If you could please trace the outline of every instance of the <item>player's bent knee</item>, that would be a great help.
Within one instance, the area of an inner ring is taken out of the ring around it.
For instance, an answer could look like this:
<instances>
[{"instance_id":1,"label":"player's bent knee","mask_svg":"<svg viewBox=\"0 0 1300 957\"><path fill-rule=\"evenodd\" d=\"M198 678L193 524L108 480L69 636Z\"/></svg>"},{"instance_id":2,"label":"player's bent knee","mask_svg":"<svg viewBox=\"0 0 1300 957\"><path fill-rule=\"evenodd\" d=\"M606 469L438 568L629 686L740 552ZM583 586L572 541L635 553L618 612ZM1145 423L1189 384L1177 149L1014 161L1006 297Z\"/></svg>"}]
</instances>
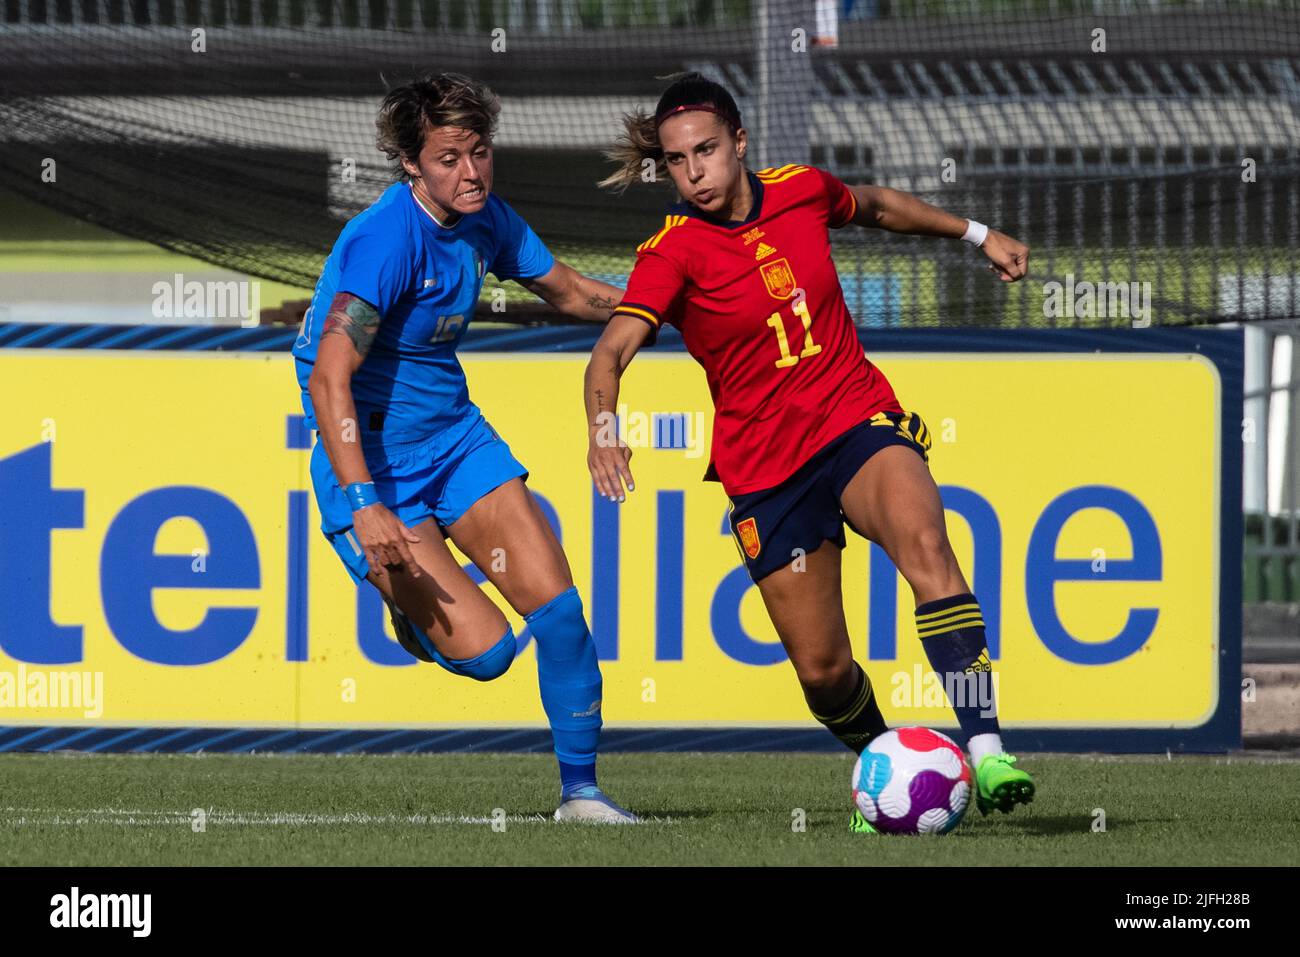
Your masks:
<instances>
[{"instance_id":1,"label":"player's bent knee","mask_svg":"<svg viewBox=\"0 0 1300 957\"><path fill-rule=\"evenodd\" d=\"M555 583L549 583L539 589L542 594L550 594L552 597L542 600L536 600L534 609L523 614L526 621L533 622L546 619L560 619L582 613L582 601L575 584L570 583L557 587Z\"/></svg>"},{"instance_id":2,"label":"player's bent knee","mask_svg":"<svg viewBox=\"0 0 1300 957\"><path fill-rule=\"evenodd\" d=\"M928 525L912 532L907 536L908 540L905 550L913 555L915 559L925 563L940 563L945 561L951 552L951 546L946 531L942 528Z\"/></svg>"},{"instance_id":3,"label":"player's bent knee","mask_svg":"<svg viewBox=\"0 0 1300 957\"><path fill-rule=\"evenodd\" d=\"M914 578L946 577L956 565L956 559L945 531L941 529L927 528L913 532L899 551L898 560L899 569L910 582Z\"/></svg>"},{"instance_id":4,"label":"player's bent knee","mask_svg":"<svg viewBox=\"0 0 1300 957\"><path fill-rule=\"evenodd\" d=\"M580 653L591 640L585 621L582 600L575 586L570 586L524 617L532 633L538 640L539 654L562 661Z\"/></svg>"},{"instance_id":5,"label":"player's bent knee","mask_svg":"<svg viewBox=\"0 0 1300 957\"><path fill-rule=\"evenodd\" d=\"M798 663L795 665L797 677L802 688L809 693L816 694L835 689L843 685L853 670L854 663L851 656L846 655L842 660L828 660L822 659L815 662Z\"/></svg>"},{"instance_id":6,"label":"player's bent knee","mask_svg":"<svg viewBox=\"0 0 1300 957\"><path fill-rule=\"evenodd\" d=\"M445 668L455 674L486 682L500 677L508 671L515 657L517 649L516 637L511 627L507 625L505 634L497 643L481 654L469 659L444 659L439 662Z\"/></svg>"}]
</instances>

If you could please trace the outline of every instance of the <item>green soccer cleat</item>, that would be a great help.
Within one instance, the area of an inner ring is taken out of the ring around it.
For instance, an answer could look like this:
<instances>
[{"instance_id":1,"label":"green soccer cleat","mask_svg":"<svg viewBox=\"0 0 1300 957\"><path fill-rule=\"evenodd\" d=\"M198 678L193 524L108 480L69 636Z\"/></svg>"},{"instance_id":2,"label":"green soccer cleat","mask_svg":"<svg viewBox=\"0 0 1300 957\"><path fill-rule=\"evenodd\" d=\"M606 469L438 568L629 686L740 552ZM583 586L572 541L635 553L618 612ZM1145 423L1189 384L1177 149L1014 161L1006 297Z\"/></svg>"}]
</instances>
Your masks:
<instances>
[{"instance_id":1,"label":"green soccer cleat","mask_svg":"<svg viewBox=\"0 0 1300 957\"><path fill-rule=\"evenodd\" d=\"M849 829L851 833L877 834L879 833L865 818L859 810L855 809L850 819L850 824Z\"/></svg>"},{"instance_id":2,"label":"green soccer cleat","mask_svg":"<svg viewBox=\"0 0 1300 957\"><path fill-rule=\"evenodd\" d=\"M1004 753L986 755L980 762L975 772L977 806L982 816L994 810L1009 813L1017 803L1028 803L1032 801L1035 790L1034 782L1028 773L1013 766L1017 760L1014 756Z\"/></svg>"}]
</instances>

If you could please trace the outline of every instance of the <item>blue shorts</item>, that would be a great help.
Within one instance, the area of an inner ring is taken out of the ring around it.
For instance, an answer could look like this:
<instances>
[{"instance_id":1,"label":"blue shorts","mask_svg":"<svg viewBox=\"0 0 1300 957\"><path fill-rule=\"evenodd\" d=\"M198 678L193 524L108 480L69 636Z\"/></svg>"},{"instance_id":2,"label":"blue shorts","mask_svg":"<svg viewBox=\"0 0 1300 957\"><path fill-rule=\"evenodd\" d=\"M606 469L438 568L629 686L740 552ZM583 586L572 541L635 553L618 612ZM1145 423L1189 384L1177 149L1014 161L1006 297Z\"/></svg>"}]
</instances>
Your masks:
<instances>
[{"instance_id":1,"label":"blue shorts","mask_svg":"<svg viewBox=\"0 0 1300 957\"><path fill-rule=\"evenodd\" d=\"M880 412L832 440L779 486L734 497L729 518L735 539L752 580L756 582L792 562L798 555L813 552L825 541L833 541L841 550L846 546L845 518L840 502L841 494L865 462L875 453L894 444L911 448L927 461L931 442L930 432L916 413Z\"/></svg>"},{"instance_id":2,"label":"blue shorts","mask_svg":"<svg viewBox=\"0 0 1300 957\"><path fill-rule=\"evenodd\" d=\"M433 517L443 530L461 517L480 498L515 477L527 478L528 473L478 410L462 422L431 437L405 441L384 433L363 433L362 447L380 501L409 528ZM321 517L321 529L356 582L365 580L370 566L353 530L351 506L338 482L319 435L311 455L310 472Z\"/></svg>"}]
</instances>

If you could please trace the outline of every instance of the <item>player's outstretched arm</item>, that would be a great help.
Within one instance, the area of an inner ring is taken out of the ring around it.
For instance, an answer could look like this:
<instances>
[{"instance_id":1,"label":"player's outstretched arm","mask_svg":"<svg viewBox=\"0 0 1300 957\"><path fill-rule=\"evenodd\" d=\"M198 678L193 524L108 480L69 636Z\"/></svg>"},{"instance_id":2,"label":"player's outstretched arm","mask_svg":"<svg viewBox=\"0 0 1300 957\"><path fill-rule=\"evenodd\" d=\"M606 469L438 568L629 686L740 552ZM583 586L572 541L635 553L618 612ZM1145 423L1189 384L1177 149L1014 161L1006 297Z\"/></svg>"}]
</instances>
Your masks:
<instances>
[{"instance_id":1,"label":"player's outstretched arm","mask_svg":"<svg viewBox=\"0 0 1300 957\"><path fill-rule=\"evenodd\" d=\"M632 452L618 434L617 408L621 376L637 352L649 337L652 329L645 321L626 315L618 315L611 320L593 349L584 377L584 395L589 435L588 466L599 494L612 501L624 501L624 483L629 491L635 489L629 463Z\"/></svg>"},{"instance_id":2,"label":"player's outstretched arm","mask_svg":"<svg viewBox=\"0 0 1300 957\"><path fill-rule=\"evenodd\" d=\"M351 390L351 378L364 360L379 329L380 317L376 307L349 293L342 292L335 296L326 319L308 387L322 442L341 488L370 484L372 480L357 435L357 414ZM357 538L372 566L404 566L414 578L420 575L419 567L407 546L420 539L379 501L353 511L353 520Z\"/></svg>"},{"instance_id":3,"label":"player's outstretched arm","mask_svg":"<svg viewBox=\"0 0 1300 957\"><path fill-rule=\"evenodd\" d=\"M544 276L518 280L523 286L561 312L586 321L606 323L622 298L624 290L584 275L557 259L551 269Z\"/></svg>"},{"instance_id":4,"label":"player's outstretched arm","mask_svg":"<svg viewBox=\"0 0 1300 957\"><path fill-rule=\"evenodd\" d=\"M930 205L909 193L873 185L850 186L858 204L852 220L855 224L900 233L958 238L965 236L970 221ZM989 268L1004 281L1016 281L1028 274L1029 248L1011 237L990 228L980 247L991 262Z\"/></svg>"}]
</instances>

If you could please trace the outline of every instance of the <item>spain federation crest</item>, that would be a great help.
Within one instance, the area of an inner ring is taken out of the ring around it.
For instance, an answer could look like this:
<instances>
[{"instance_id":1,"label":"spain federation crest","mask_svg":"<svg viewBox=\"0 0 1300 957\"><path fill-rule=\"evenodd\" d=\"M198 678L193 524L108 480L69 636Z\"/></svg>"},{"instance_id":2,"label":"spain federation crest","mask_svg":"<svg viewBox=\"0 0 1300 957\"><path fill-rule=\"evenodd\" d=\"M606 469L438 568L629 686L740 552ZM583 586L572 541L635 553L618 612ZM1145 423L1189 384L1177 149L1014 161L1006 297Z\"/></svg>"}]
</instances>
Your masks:
<instances>
[{"instance_id":1,"label":"spain federation crest","mask_svg":"<svg viewBox=\"0 0 1300 957\"><path fill-rule=\"evenodd\" d=\"M742 521L735 527L743 549L746 555L752 560L757 558L761 550L761 546L755 518L751 517Z\"/></svg>"},{"instance_id":2,"label":"spain federation crest","mask_svg":"<svg viewBox=\"0 0 1300 957\"><path fill-rule=\"evenodd\" d=\"M794 293L797 286L792 270L786 258L783 257L759 267L767 291L774 298L780 300L788 300Z\"/></svg>"}]
</instances>

